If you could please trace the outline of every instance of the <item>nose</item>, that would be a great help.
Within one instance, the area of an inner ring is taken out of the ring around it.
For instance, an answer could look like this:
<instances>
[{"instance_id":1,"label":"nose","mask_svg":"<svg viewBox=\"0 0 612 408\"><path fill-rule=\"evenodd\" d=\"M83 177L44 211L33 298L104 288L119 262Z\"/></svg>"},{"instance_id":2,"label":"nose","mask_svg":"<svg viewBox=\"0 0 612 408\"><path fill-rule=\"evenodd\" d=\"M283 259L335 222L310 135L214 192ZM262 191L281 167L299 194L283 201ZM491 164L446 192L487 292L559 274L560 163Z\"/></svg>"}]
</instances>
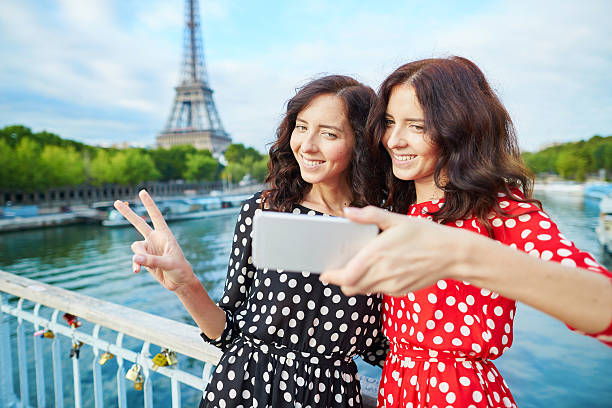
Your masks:
<instances>
[{"instance_id":1,"label":"nose","mask_svg":"<svg viewBox=\"0 0 612 408\"><path fill-rule=\"evenodd\" d=\"M303 141L301 146L301 150L308 153L317 152L318 150L317 140L317 136L316 132L310 130L305 133Z\"/></svg>"},{"instance_id":2,"label":"nose","mask_svg":"<svg viewBox=\"0 0 612 408\"><path fill-rule=\"evenodd\" d=\"M403 135L403 129L399 126L394 126L387 129L386 141L386 145L389 149L393 149L405 147L407 144L406 138Z\"/></svg>"}]
</instances>

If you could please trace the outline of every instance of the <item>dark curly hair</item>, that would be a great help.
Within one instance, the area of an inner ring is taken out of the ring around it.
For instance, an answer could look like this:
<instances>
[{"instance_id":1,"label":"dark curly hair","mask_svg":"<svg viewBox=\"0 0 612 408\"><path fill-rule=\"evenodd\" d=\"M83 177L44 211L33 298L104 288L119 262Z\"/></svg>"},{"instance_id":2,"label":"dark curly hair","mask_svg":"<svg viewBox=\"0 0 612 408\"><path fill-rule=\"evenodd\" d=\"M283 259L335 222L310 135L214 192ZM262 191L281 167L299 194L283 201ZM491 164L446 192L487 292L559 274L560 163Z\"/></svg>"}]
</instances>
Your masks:
<instances>
[{"instance_id":1,"label":"dark curly hair","mask_svg":"<svg viewBox=\"0 0 612 408\"><path fill-rule=\"evenodd\" d=\"M506 214L498 205L497 194L503 192L510 195L514 189L522 189L526 201L540 203L532 198L533 177L522 162L513 125L508 113L486 80L480 69L472 62L464 58L455 56L448 58L426 59L405 64L394 71L382 84L379 90L377 103L372 109L367 126L368 146L371 158L366 170L371 174L363 188L364 194L369 203L380 205L395 212L406 213L410 205L417 201L414 181L397 179L393 174L391 160L382 142L386 129L386 108L394 86L409 84L413 87L424 113L425 129L434 144L439 147L440 155L434 171L434 179L437 186L444 191L445 203L441 209L431 214L435 220L446 223L473 215L482 222L491 236L492 229L486 216L492 210L500 214Z\"/></svg>"},{"instance_id":2,"label":"dark curly hair","mask_svg":"<svg viewBox=\"0 0 612 408\"><path fill-rule=\"evenodd\" d=\"M269 173L265 181L271 185L269 189L263 192L263 199L269 207L278 211L287 212L292 210L294 204L300 203L311 188L311 184L303 180L301 176L299 166L295 158L290 145L291 135L295 127L297 115L311 103L313 99L321 95L329 94L338 96L344 103L348 120L353 131L355 140L352 152L348 174L348 182L354 195L351 205L360 207L367 204L361 187L365 182L365 173L357 170L365 165L367 152L365 137L365 128L369 112L376 99L376 95L373 89L348 76L330 75L313 80L299 89L294 97L288 101L285 115L276 132L276 140L269 150L270 159L268 165Z\"/></svg>"}]
</instances>

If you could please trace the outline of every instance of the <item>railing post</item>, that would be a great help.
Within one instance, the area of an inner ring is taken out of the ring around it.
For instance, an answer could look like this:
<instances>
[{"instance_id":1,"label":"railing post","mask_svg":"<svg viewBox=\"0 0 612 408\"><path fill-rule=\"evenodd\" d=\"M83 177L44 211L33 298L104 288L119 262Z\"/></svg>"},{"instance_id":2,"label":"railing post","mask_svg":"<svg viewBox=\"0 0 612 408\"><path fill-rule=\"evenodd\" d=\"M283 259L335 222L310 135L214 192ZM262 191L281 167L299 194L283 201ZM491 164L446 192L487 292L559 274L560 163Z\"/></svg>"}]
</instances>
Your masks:
<instances>
[{"instance_id":1,"label":"railing post","mask_svg":"<svg viewBox=\"0 0 612 408\"><path fill-rule=\"evenodd\" d=\"M52 347L53 369L54 379L55 401L55 408L64 408L63 387L63 375L61 353L61 345L59 335L57 335L53 338ZM52 325L57 324L57 318L60 312L59 310L55 309L52 315L51 322Z\"/></svg>"},{"instance_id":2,"label":"railing post","mask_svg":"<svg viewBox=\"0 0 612 408\"><path fill-rule=\"evenodd\" d=\"M124 361L122 357L118 355L117 358L118 369L117 370L117 383L118 405L119 408L127 408L126 393L126 381L125 377L126 373L125 368L123 364ZM117 335L115 344L122 349L123 333L119 332Z\"/></svg>"},{"instance_id":3,"label":"railing post","mask_svg":"<svg viewBox=\"0 0 612 408\"><path fill-rule=\"evenodd\" d=\"M16 396L14 390L12 356L12 352L10 338L10 328L9 315L3 313L0 309L0 395L0 406L7 407L12 407L17 405ZM0 293L0 307L5 305L5 302L8 306L7 298L4 294Z\"/></svg>"},{"instance_id":4,"label":"railing post","mask_svg":"<svg viewBox=\"0 0 612 408\"><path fill-rule=\"evenodd\" d=\"M46 408L46 395L45 388L44 369L43 346L44 336L34 336L34 355L37 396L37 403L39 408ZM34 310L34 316L38 318L41 304L36 303ZM40 325L36 324L34 326L34 332L40 329Z\"/></svg>"},{"instance_id":5,"label":"railing post","mask_svg":"<svg viewBox=\"0 0 612 408\"><path fill-rule=\"evenodd\" d=\"M204 385L202 391L201 389L203 399L205 396L205 392L209 382L212 375L212 371L214 367L214 365L208 362L204 363L202 378L204 382Z\"/></svg>"},{"instance_id":6,"label":"railing post","mask_svg":"<svg viewBox=\"0 0 612 408\"><path fill-rule=\"evenodd\" d=\"M81 408L82 406L81 383L80 376L79 363L79 359L76 354L72 358L73 374L74 392L75 408ZM73 331L72 340L73 344L78 344L78 340L75 337L75 330L73 327Z\"/></svg>"},{"instance_id":7,"label":"railing post","mask_svg":"<svg viewBox=\"0 0 612 408\"><path fill-rule=\"evenodd\" d=\"M18 317L17 339L18 343L18 358L20 382L20 396L22 405L29 406L29 386L28 381L27 358L26 353L25 330L22 317ZM21 312L24 299L20 298L16 309Z\"/></svg>"},{"instance_id":8,"label":"railing post","mask_svg":"<svg viewBox=\"0 0 612 408\"><path fill-rule=\"evenodd\" d=\"M101 366L98 362L99 349L94 342L93 349L93 359L92 364L93 374L94 388L95 408L103 408L103 390L102 381ZM96 324L94 327L92 335L97 340L99 339L99 335L100 325Z\"/></svg>"},{"instance_id":9,"label":"railing post","mask_svg":"<svg viewBox=\"0 0 612 408\"><path fill-rule=\"evenodd\" d=\"M180 384L178 380L174 377L172 377L171 380L171 384L172 404L172 408L180 408L181 406L181 401ZM178 362L175 368L176 369L178 369Z\"/></svg>"},{"instance_id":10,"label":"railing post","mask_svg":"<svg viewBox=\"0 0 612 408\"><path fill-rule=\"evenodd\" d=\"M150 371L148 365L148 360L150 356L149 348L151 344L148 342L144 342L140 353L137 359L141 365L143 374L145 380L144 385L144 404L145 408L153 408L152 387L152 383Z\"/></svg>"}]
</instances>

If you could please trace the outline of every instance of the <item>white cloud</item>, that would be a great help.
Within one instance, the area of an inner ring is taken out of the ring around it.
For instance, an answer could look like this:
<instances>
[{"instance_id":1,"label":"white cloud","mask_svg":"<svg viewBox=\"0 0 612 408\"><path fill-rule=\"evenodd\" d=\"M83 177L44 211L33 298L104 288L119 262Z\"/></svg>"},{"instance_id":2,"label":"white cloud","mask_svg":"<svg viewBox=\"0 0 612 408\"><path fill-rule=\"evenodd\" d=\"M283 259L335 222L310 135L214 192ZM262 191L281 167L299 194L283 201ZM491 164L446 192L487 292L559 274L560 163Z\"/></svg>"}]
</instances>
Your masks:
<instances>
[{"instance_id":1,"label":"white cloud","mask_svg":"<svg viewBox=\"0 0 612 408\"><path fill-rule=\"evenodd\" d=\"M554 140L573 140L590 137L594 133L612 134L612 86L609 73L612 69L612 29L607 19L612 9L608 2L549 2L536 4L519 1L500 3L450 21L449 16L435 15L415 18L405 9L365 13L351 11L330 13L330 20L317 20L319 37L294 40L280 38L269 44L250 43L248 30L244 31L243 45L258 52L246 58L225 56L207 61L209 77L222 121L235 140L261 149L272 140L286 102L307 79L321 73L340 73L352 75L376 88L385 76L401 64L413 59L458 54L474 60L485 72L513 116L522 146L531 150ZM143 140L148 136L152 142L167 118L180 72L184 10L182 1L153 1L144 6L132 5L127 24L123 2L62 0L56 10L49 11L29 2L4 4L0 19L0 86L84 108L73 117L65 114L38 119L35 112L0 111L0 118L31 118L33 127L54 123L62 136L89 140L108 132L110 138L127 131ZM248 7L219 0L202 4L208 20L223 22L232 19L232 7ZM326 5L319 1L315 10L306 14L306 22L327 12ZM95 123L96 129L78 129L78 123ZM90 112L105 112L106 121ZM23 20L30 23L25 30Z\"/></svg>"}]
</instances>

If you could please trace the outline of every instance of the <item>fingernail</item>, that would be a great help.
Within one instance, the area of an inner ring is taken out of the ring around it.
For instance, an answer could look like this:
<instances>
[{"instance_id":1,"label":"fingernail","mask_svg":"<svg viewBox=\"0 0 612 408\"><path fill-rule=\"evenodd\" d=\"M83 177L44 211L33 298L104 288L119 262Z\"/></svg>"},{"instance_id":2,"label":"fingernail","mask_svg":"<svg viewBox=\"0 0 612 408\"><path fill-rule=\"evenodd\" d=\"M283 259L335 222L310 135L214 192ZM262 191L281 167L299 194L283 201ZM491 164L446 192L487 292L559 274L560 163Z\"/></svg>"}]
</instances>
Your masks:
<instances>
[{"instance_id":1,"label":"fingernail","mask_svg":"<svg viewBox=\"0 0 612 408\"><path fill-rule=\"evenodd\" d=\"M142 255L138 254L133 257L134 262L141 263L145 261L145 257Z\"/></svg>"}]
</instances>

